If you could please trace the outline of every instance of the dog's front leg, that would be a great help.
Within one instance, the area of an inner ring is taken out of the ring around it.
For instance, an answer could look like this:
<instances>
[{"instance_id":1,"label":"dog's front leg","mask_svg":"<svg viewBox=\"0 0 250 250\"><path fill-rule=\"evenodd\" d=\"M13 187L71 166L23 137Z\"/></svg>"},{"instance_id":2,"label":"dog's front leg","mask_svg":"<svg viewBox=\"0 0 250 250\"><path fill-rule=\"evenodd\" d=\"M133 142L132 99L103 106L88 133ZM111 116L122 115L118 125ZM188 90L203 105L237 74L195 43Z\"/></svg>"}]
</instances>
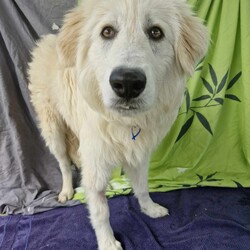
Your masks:
<instances>
[{"instance_id":1,"label":"dog's front leg","mask_svg":"<svg viewBox=\"0 0 250 250\"><path fill-rule=\"evenodd\" d=\"M105 193L109 178L110 178L110 170L104 166L100 166L96 167L87 163L82 169L83 173L82 172L83 177L82 179L84 187L88 205L90 217L91 222L96 234L98 245L99 250L122 250L121 244L115 239L112 228L111 228L109 220L109 209L106 197L105 198Z\"/></svg>"},{"instance_id":2,"label":"dog's front leg","mask_svg":"<svg viewBox=\"0 0 250 250\"><path fill-rule=\"evenodd\" d=\"M149 160L148 158L143 160L141 164L135 167L136 166L126 166L123 168L131 182L134 192L135 195L138 199L142 212L153 218L164 217L162 216L169 215L168 209L152 201L152 200L149 195L148 186L148 174Z\"/></svg>"}]
</instances>

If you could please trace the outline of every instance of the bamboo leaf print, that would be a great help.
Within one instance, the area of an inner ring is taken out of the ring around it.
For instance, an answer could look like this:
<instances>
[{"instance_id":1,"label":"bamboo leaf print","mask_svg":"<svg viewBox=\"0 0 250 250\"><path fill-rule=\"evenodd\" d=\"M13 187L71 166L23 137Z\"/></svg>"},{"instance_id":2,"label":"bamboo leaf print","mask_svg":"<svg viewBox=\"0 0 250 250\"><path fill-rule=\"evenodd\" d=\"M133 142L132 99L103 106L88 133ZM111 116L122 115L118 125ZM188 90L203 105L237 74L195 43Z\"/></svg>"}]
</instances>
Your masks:
<instances>
[{"instance_id":1,"label":"bamboo leaf print","mask_svg":"<svg viewBox=\"0 0 250 250\"><path fill-rule=\"evenodd\" d=\"M215 172L211 174L206 177L206 181L207 180L211 178L218 173L216 172Z\"/></svg>"},{"instance_id":2,"label":"bamboo leaf print","mask_svg":"<svg viewBox=\"0 0 250 250\"><path fill-rule=\"evenodd\" d=\"M212 64L208 63L205 65L203 65L204 57L196 66L196 71L202 70L204 66L208 69L208 73L205 77L200 77L201 90L205 92L192 99L192 96L188 89L186 89L185 94L186 108L184 105L184 111L180 113L180 115L194 113L191 117L186 120L179 133L177 137L176 142L178 142L189 130L193 123L195 115L197 119L202 126L213 136L213 131L209 121L206 117L206 112L217 108L217 109L224 105L227 99L237 102L242 102L235 94L228 93L227 90L231 89L238 81L242 75L242 71L238 72L230 81L229 76L229 70L223 73L221 78L218 77L218 73L216 69ZM204 178L204 175L202 181L202 176L196 175L200 178L200 182L207 180L210 181L220 181L220 179L216 179L209 176Z\"/></svg>"},{"instance_id":3,"label":"bamboo leaf print","mask_svg":"<svg viewBox=\"0 0 250 250\"><path fill-rule=\"evenodd\" d=\"M199 178L200 181L203 181L203 176L202 176L198 174L196 174Z\"/></svg>"},{"instance_id":4,"label":"bamboo leaf print","mask_svg":"<svg viewBox=\"0 0 250 250\"><path fill-rule=\"evenodd\" d=\"M212 97L209 95L204 95L202 96L201 96L197 98L193 99L193 101L198 101L210 99Z\"/></svg>"},{"instance_id":5,"label":"bamboo leaf print","mask_svg":"<svg viewBox=\"0 0 250 250\"><path fill-rule=\"evenodd\" d=\"M205 182L216 182L224 180L222 179L216 178L212 178L218 173L216 172L215 172L211 174L206 177L202 176L203 175L196 174L197 177L198 175L199 181L194 185L198 187L202 186L201 184Z\"/></svg>"},{"instance_id":6,"label":"bamboo leaf print","mask_svg":"<svg viewBox=\"0 0 250 250\"><path fill-rule=\"evenodd\" d=\"M201 71L203 68L203 66L201 66L197 68L196 67L195 71Z\"/></svg>"},{"instance_id":7,"label":"bamboo leaf print","mask_svg":"<svg viewBox=\"0 0 250 250\"><path fill-rule=\"evenodd\" d=\"M203 62L205 58L206 57L203 57L196 66L195 72L196 71L201 71L203 68L202 64L201 66L199 65L203 63Z\"/></svg>"},{"instance_id":8,"label":"bamboo leaf print","mask_svg":"<svg viewBox=\"0 0 250 250\"><path fill-rule=\"evenodd\" d=\"M236 82L238 81L242 74L242 72L239 72L229 83L227 89L227 90L233 87Z\"/></svg>"},{"instance_id":9,"label":"bamboo leaf print","mask_svg":"<svg viewBox=\"0 0 250 250\"><path fill-rule=\"evenodd\" d=\"M176 140L177 143L183 136L184 136L191 126L193 122L194 116L193 114L192 118L191 116L182 127L180 132Z\"/></svg>"},{"instance_id":10,"label":"bamboo leaf print","mask_svg":"<svg viewBox=\"0 0 250 250\"><path fill-rule=\"evenodd\" d=\"M211 64L209 64L209 69L210 73L214 86L217 86L218 82L216 74Z\"/></svg>"},{"instance_id":11,"label":"bamboo leaf print","mask_svg":"<svg viewBox=\"0 0 250 250\"><path fill-rule=\"evenodd\" d=\"M207 131L212 135L213 135L213 133L210 125L208 121L201 113L197 112L196 113L196 114L200 122Z\"/></svg>"},{"instance_id":12,"label":"bamboo leaf print","mask_svg":"<svg viewBox=\"0 0 250 250\"><path fill-rule=\"evenodd\" d=\"M205 181L210 182L222 181L224 179L209 179Z\"/></svg>"},{"instance_id":13,"label":"bamboo leaf print","mask_svg":"<svg viewBox=\"0 0 250 250\"><path fill-rule=\"evenodd\" d=\"M219 85L216 93L218 94L224 87L225 86L229 71L227 71L227 72L222 79L221 83Z\"/></svg>"},{"instance_id":14,"label":"bamboo leaf print","mask_svg":"<svg viewBox=\"0 0 250 250\"><path fill-rule=\"evenodd\" d=\"M236 185L238 188L243 188L243 186L238 182L233 180L233 181Z\"/></svg>"},{"instance_id":15,"label":"bamboo leaf print","mask_svg":"<svg viewBox=\"0 0 250 250\"><path fill-rule=\"evenodd\" d=\"M188 89L186 91L186 112L187 114L190 107L190 95Z\"/></svg>"},{"instance_id":16,"label":"bamboo leaf print","mask_svg":"<svg viewBox=\"0 0 250 250\"><path fill-rule=\"evenodd\" d=\"M224 101L224 99L222 98L216 98L213 100L222 105L223 105Z\"/></svg>"},{"instance_id":17,"label":"bamboo leaf print","mask_svg":"<svg viewBox=\"0 0 250 250\"><path fill-rule=\"evenodd\" d=\"M213 89L208 81L202 77L201 78L203 83L207 90L212 94L213 94Z\"/></svg>"},{"instance_id":18,"label":"bamboo leaf print","mask_svg":"<svg viewBox=\"0 0 250 250\"><path fill-rule=\"evenodd\" d=\"M206 59L205 58L204 56L198 63L197 66L198 66L202 63L204 63L202 62Z\"/></svg>"},{"instance_id":19,"label":"bamboo leaf print","mask_svg":"<svg viewBox=\"0 0 250 250\"><path fill-rule=\"evenodd\" d=\"M182 187L187 188L192 186L188 184L183 184Z\"/></svg>"},{"instance_id":20,"label":"bamboo leaf print","mask_svg":"<svg viewBox=\"0 0 250 250\"><path fill-rule=\"evenodd\" d=\"M231 94L227 94L226 93L225 98L229 99L240 102L242 101L236 96Z\"/></svg>"}]
</instances>

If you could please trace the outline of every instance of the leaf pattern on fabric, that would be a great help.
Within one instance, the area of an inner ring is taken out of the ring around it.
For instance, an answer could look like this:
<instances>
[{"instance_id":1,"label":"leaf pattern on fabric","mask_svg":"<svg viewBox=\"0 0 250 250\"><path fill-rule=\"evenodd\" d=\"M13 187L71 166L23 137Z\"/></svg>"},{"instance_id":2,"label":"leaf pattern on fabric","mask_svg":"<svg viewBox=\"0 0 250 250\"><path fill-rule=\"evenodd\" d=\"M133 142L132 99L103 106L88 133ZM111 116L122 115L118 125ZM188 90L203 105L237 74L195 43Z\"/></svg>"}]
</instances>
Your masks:
<instances>
[{"instance_id":1,"label":"leaf pattern on fabric","mask_svg":"<svg viewBox=\"0 0 250 250\"><path fill-rule=\"evenodd\" d=\"M192 117L190 117L182 127L180 132L176 140L176 142L180 140L187 132L191 126L193 122L194 118L194 114Z\"/></svg>"},{"instance_id":2,"label":"leaf pattern on fabric","mask_svg":"<svg viewBox=\"0 0 250 250\"><path fill-rule=\"evenodd\" d=\"M201 71L203 69L203 65L202 64L205 59L205 57L203 57L197 65L195 71Z\"/></svg>"},{"instance_id":3,"label":"leaf pattern on fabric","mask_svg":"<svg viewBox=\"0 0 250 250\"><path fill-rule=\"evenodd\" d=\"M228 90L233 87L236 82L238 81L242 74L242 72L239 72L229 83L227 89Z\"/></svg>"},{"instance_id":4,"label":"leaf pattern on fabric","mask_svg":"<svg viewBox=\"0 0 250 250\"><path fill-rule=\"evenodd\" d=\"M185 93L186 97L186 111L187 113L190 107L191 102L190 97L190 95L188 89L187 89Z\"/></svg>"},{"instance_id":5,"label":"leaf pattern on fabric","mask_svg":"<svg viewBox=\"0 0 250 250\"><path fill-rule=\"evenodd\" d=\"M236 184L237 188L243 188L243 186L238 182L233 180L234 183Z\"/></svg>"},{"instance_id":6,"label":"leaf pattern on fabric","mask_svg":"<svg viewBox=\"0 0 250 250\"><path fill-rule=\"evenodd\" d=\"M217 86L218 82L216 74L211 64L209 64L209 69L212 80L215 87Z\"/></svg>"},{"instance_id":7,"label":"leaf pattern on fabric","mask_svg":"<svg viewBox=\"0 0 250 250\"><path fill-rule=\"evenodd\" d=\"M203 83L207 90L208 90L212 95L214 91L213 90L212 86L210 84L205 78L201 77Z\"/></svg>"},{"instance_id":8,"label":"leaf pattern on fabric","mask_svg":"<svg viewBox=\"0 0 250 250\"><path fill-rule=\"evenodd\" d=\"M193 101L200 101L204 100L211 99L211 96L209 95L203 95L197 98L193 99Z\"/></svg>"},{"instance_id":9,"label":"leaf pattern on fabric","mask_svg":"<svg viewBox=\"0 0 250 250\"><path fill-rule=\"evenodd\" d=\"M196 177L197 176L199 180L193 185L188 184L184 184L181 186L187 188L190 187L200 187L205 186L203 185L207 182L219 182L223 180L224 179L218 178L213 177L219 172L215 172L213 173L212 173L206 176L202 176L202 175L196 173Z\"/></svg>"},{"instance_id":10,"label":"leaf pattern on fabric","mask_svg":"<svg viewBox=\"0 0 250 250\"><path fill-rule=\"evenodd\" d=\"M201 113L197 112L196 113L196 114L200 122L207 131L212 135L213 135L213 133L210 125L208 121Z\"/></svg>"},{"instance_id":11,"label":"leaf pattern on fabric","mask_svg":"<svg viewBox=\"0 0 250 250\"><path fill-rule=\"evenodd\" d=\"M239 98L236 96L231 94L227 94L226 93L225 98L236 101L241 102Z\"/></svg>"},{"instance_id":12,"label":"leaf pattern on fabric","mask_svg":"<svg viewBox=\"0 0 250 250\"><path fill-rule=\"evenodd\" d=\"M227 72L222 79L222 80L218 87L216 94L220 93L224 87L225 86L228 75L228 70Z\"/></svg>"},{"instance_id":13,"label":"leaf pattern on fabric","mask_svg":"<svg viewBox=\"0 0 250 250\"><path fill-rule=\"evenodd\" d=\"M190 92L187 88L185 92L186 102L186 111L179 114L179 116L184 114L188 115L192 111L192 116L188 118L185 122L180 131L177 137L176 142L178 142L188 131L192 125L196 116L203 127L206 130L213 136L212 126L206 116L205 112L201 113L199 110L201 109L207 112L211 112L214 110L208 108L220 106L224 105L225 99L238 102L242 101L234 94L228 92L238 81L243 73L241 72L237 73L231 80L228 80L229 70L225 73L220 81L218 81L218 77L216 71L212 65L212 64L208 63L209 73L212 81L212 85L209 80L201 76L200 78L202 83L203 87L207 93L195 98L191 98ZM205 67L201 65L205 59L203 58L198 64L195 71L199 71ZM221 92L225 92L224 96L221 96ZM196 104L201 102L201 105Z\"/></svg>"}]
</instances>

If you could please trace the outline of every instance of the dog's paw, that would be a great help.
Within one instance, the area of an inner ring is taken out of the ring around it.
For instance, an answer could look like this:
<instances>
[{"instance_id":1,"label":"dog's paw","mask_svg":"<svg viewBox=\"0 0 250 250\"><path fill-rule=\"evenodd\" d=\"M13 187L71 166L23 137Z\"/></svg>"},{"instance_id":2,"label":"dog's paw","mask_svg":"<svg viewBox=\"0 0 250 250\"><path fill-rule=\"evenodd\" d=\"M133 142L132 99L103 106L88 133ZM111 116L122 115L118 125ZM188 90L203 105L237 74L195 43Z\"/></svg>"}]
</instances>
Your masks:
<instances>
[{"instance_id":1,"label":"dog's paw","mask_svg":"<svg viewBox=\"0 0 250 250\"><path fill-rule=\"evenodd\" d=\"M69 189L65 190L67 189L62 190L58 196L58 200L60 203L64 203L69 200L72 199L74 192L73 188Z\"/></svg>"},{"instance_id":2,"label":"dog's paw","mask_svg":"<svg viewBox=\"0 0 250 250\"><path fill-rule=\"evenodd\" d=\"M108 241L105 241L105 243L101 243L99 244L99 248L97 249L102 250L123 250L123 249L120 242L116 240L112 240Z\"/></svg>"},{"instance_id":3,"label":"dog's paw","mask_svg":"<svg viewBox=\"0 0 250 250\"><path fill-rule=\"evenodd\" d=\"M152 202L146 206L144 206L141 208L143 213L144 213L150 217L153 218L157 218L162 217L168 215L169 215L169 213L168 209L164 207L159 205L159 204Z\"/></svg>"}]
</instances>

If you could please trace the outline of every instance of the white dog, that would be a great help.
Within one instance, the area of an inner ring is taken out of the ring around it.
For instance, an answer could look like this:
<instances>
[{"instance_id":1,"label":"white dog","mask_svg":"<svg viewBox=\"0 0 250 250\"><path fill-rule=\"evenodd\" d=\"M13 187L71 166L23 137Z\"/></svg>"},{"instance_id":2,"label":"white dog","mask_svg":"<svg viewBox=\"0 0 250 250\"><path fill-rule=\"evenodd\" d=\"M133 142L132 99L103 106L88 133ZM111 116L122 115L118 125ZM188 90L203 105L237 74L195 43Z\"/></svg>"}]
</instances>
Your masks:
<instances>
[{"instance_id":1,"label":"white dog","mask_svg":"<svg viewBox=\"0 0 250 250\"><path fill-rule=\"evenodd\" d=\"M62 189L58 201L63 202L72 198L73 193L70 163L74 161L82 170L82 184L85 189L92 224L96 233L99 249L104 250L122 249L121 245L114 237L109 221L109 212L105 192L113 168L120 163L130 180L142 211L151 217L155 218L167 215L169 210L151 201L148 191L147 178L150 155L170 128L176 118L183 96L185 85L185 74L192 74L195 65L206 53L209 41L207 31L200 20L194 16L185 2L181 0L85 0L82 5L74 9L66 16L64 25L58 35L48 35L41 40L33 53L33 60L29 69L31 99L37 113L42 135L51 151L59 162L63 181Z\"/></svg>"}]
</instances>

